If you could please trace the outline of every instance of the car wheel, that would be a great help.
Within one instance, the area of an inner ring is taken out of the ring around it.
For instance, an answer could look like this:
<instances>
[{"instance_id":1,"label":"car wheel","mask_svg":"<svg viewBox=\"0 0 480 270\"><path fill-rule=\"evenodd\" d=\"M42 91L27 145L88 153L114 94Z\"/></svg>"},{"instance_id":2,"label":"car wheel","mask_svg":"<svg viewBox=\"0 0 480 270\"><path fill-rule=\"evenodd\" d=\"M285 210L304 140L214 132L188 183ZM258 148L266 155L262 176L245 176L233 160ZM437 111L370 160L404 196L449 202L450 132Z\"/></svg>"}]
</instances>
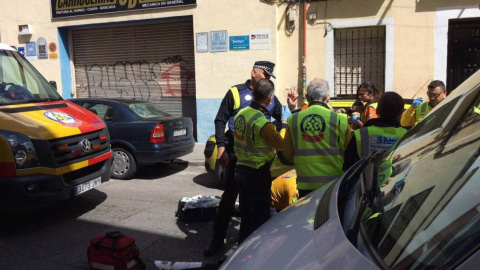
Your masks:
<instances>
[{"instance_id":1,"label":"car wheel","mask_svg":"<svg viewBox=\"0 0 480 270\"><path fill-rule=\"evenodd\" d=\"M131 154L126 150L122 148L113 148L113 155L112 174L112 178L119 179L128 179L132 178L135 174L137 168L135 160Z\"/></svg>"}]
</instances>

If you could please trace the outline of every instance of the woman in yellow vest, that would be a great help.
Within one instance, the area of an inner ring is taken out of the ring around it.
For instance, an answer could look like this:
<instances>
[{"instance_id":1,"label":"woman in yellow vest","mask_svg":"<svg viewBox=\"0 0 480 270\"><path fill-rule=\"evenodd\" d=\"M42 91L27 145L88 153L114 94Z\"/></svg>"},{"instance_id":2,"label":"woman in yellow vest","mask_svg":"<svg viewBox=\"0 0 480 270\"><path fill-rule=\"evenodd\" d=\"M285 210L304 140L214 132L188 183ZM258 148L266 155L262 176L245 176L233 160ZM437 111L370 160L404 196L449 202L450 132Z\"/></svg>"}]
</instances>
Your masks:
<instances>
[{"instance_id":1,"label":"woman in yellow vest","mask_svg":"<svg viewBox=\"0 0 480 270\"><path fill-rule=\"evenodd\" d=\"M400 120L404 106L403 98L398 94L394 92L386 92L380 99L377 110L379 118L372 119L366 122L363 128L358 129L353 132L352 139L348 145L345 152L343 168L344 171L348 170L353 164L362 158L367 157L371 153L378 150L388 150L408 131L400 126Z\"/></svg>"}]
</instances>

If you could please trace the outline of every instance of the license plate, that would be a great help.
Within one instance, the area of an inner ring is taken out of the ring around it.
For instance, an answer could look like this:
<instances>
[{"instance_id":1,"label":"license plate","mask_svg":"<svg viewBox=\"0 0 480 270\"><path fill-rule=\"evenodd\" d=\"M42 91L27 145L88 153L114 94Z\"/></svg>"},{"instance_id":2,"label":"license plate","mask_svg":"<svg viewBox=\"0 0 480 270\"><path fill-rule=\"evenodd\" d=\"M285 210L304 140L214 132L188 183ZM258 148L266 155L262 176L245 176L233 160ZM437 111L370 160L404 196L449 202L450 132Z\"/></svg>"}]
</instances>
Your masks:
<instances>
[{"instance_id":1,"label":"license plate","mask_svg":"<svg viewBox=\"0 0 480 270\"><path fill-rule=\"evenodd\" d=\"M174 130L173 135L174 137L179 136L185 135L186 133L186 129L181 129L177 130Z\"/></svg>"},{"instance_id":2,"label":"license plate","mask_svg":"<svg viewBox=\"0 0 480 270\"><path fill-rule=\"evenodd\" d=\"M74 195L77 196L83 193L100 185L101 183L101 177L99 177L94 179L76 186L74 188Z\"/></svg>"}]
</instances>

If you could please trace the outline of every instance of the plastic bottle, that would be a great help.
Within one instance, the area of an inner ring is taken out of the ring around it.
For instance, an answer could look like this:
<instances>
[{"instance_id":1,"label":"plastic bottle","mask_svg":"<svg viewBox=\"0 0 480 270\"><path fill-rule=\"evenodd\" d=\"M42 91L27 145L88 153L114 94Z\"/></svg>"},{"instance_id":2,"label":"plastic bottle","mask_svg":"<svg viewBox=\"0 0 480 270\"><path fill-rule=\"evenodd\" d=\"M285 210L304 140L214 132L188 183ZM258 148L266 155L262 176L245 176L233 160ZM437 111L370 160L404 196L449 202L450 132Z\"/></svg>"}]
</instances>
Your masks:
<instances>
[{"instance_id":1,"label":"plastic bottle","mask_svg":"<svg viewBox=\"0 0 480 270\"><path fill-rule=\"evenodd\" d=\"M165 261L155 260L154 262L155 266L159 269L157 270L171 270L172 268L172 263L169 261Z\"/></svg>"}]
</instances>

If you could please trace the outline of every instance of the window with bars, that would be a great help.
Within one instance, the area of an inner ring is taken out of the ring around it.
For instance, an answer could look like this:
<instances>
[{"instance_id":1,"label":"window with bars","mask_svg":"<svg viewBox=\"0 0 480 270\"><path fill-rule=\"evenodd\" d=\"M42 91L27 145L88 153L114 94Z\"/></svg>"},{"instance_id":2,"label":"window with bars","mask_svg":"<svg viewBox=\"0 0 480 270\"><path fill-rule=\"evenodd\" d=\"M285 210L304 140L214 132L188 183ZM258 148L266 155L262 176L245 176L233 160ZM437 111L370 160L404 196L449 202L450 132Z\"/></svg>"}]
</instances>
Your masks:
<instances>
[{"instance_id":1,"label":"window with bars","mask_svg":"<svg viewBox=\"0 0 480 270\"><path fill-rule=\"evenodd\" d=\"M384 92L385 78L385 26L378 26L374 27L366 27L334 29L334 61L335 63L334 84L335 97L355 97L357 87L363 82L370 81L382 92Z\"/></svg>"}]
</instances>

